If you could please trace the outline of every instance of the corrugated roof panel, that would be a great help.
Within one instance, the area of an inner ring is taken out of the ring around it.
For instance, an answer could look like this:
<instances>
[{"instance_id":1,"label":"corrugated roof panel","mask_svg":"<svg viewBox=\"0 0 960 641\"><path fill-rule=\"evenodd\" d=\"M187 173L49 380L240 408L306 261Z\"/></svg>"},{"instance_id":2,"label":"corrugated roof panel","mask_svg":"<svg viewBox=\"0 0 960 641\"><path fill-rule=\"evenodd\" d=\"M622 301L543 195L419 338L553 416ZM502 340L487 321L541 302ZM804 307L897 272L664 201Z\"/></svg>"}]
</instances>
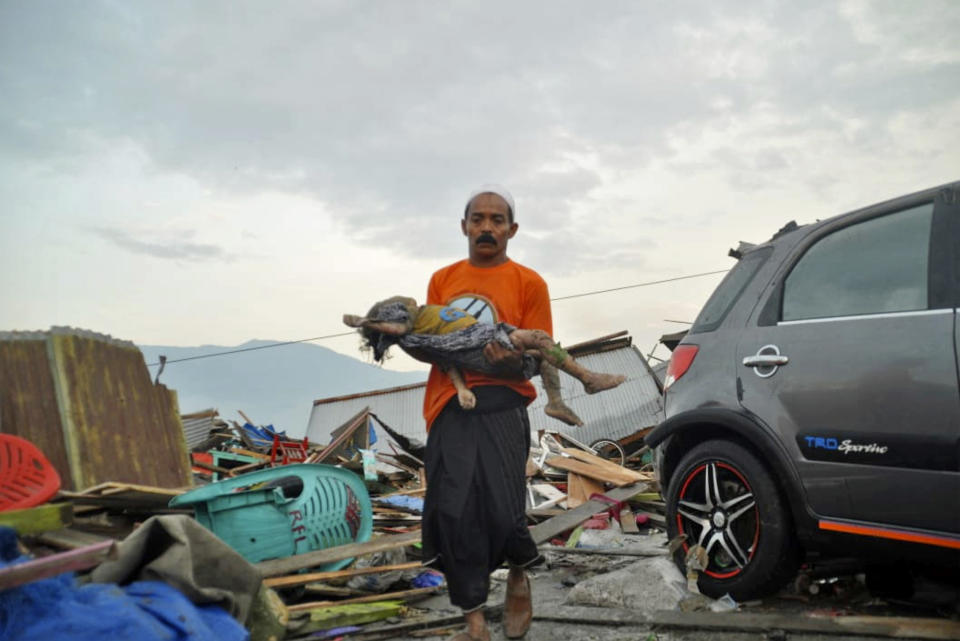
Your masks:
<instances>
[{"instance_id":1,"label":"corrugated roof panel","mask_svg":"<svg viewBox=\"0 0 960 641\"><path fill-rule=\"evenodd\" d=\"M199 445L208 439L211 431L218 427L217 412L213 409L192 414L181 416L187 449L191 450Z\"/></svg>"},{"instance_id":2,"label":"corrugated roof panel","mask_svg":"<svg viewBox=\"0 0 960 641\"><path fill-rule=\"evenodd\" d=\"M627 375L627 381L616 388L591 395L585 394L581 382L563 372L560 377L562 394L567 405L576 412L584 422L583 427L571 427L542 413L547 400L539 376L533 380L538 389L538 397L529 408L531 428L536 431L543 429L568 433L579 441L587 444L600 438L619 440L632 435L642 429L658 424L662 419L663 408L661 391L644 358L636 348L630 347L580 356L576 360L589 369L598 372Z\"/></svg>"},{"instance_id":3,"label":"corrugated roof panel","mask_svg":"<svg viewBox=\"0 0 960 641\"><path fill-rule=\"evenodd\" d=\"M48 339L55 362L54 378L62 413L68 417L64 433L75 484L82 488L108 481L126 482L163 487L181 487L191 484L190 469L175 393L151 381L142 354L132 343L121 344L83 335L53 332Z\"/></svg>"},{"instance_id":4,"label":"corrugated roof panel","mask_svg":"<svg viewBox=\"0 0 960 641\"><path fill-rule=\"evenodd\" d=\"M587 444L599 438L621 439L660 422L663 411L661 390L644 358L636 348L631 346L613 350L578 356L577 360L590 369L600 372L626 374L629 380L617 388L588 396L579 381L566 374L561 374L561 390L566 401L585 423L584 427L572 428L542 413L546 400L539 377L533 379L538 391L538 398L530 407L531 428L569 433L578 440ZM392 428L404 435L425 442L426 434L422 413L425 384L399 388L391 392L383 390L315 401L306 435L310 440L319 443L329 443L330 432L368 405L371 411Z\"/></svg>"},{"instance_id":5,"label":"corrugated roof panel","mask_svg":"<svg viewBox=\"0 0 960 641\"><path fill-rule=\"evenodd\" d=\"M66 489L81 489L106 481L126 482L164 487L181 487L190 484L190 469L174 391L152 383L141 353L134 344L91 332L66 328L53 328L48 332L0 332L0 401L4 431L17 434L37 444L57 468Z\"/></svg>"},{"instance_id":6,"label":"corrugated roof panel","mask_svg":"<svg viewBox=\"0 0 960 641\"><path fill-rule=\"evenodd\" d=\"M306 434L310 441L321 444L329 443L332 432L366 407L394 430L409 437L425 443L426 435L422 411L425 387L425 383L417 385L401 387L390 393L384 393L380 390L364 394L351 395L334 402L323 401L315 403L312 410ZM378 428L377 427L378 438L390 438Z\"/></svg>"},{"instance_id":7,"label":"corrugated roof panel","mask_svg":"<svg viewBox=\"0 0 960 641\"><path fill-rule=\"evenodd\" d=\"M37 446L58 472L64 489L76 489L73 484L63 436L63 429L47 353L46 335L41 333L0 334L0 431L27 439Z\"/></svg>"}]
</instances>

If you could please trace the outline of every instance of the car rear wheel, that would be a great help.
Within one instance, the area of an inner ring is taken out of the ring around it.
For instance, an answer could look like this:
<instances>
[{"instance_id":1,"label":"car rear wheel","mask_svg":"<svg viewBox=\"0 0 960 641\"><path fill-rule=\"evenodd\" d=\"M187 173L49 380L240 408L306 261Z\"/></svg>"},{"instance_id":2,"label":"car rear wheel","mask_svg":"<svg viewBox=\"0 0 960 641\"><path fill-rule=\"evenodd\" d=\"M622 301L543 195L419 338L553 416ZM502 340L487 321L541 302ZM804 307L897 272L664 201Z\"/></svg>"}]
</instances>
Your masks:
<instances>
[{"instance_id":1,"label":"car rear wheel","mask_svg":"<svg viewBox=\"0 0 960 641\"><path fill-rule=\"evenodd\" d=\"M796 572L799 556L789 514L770 474L754 454L739 444L724 440L710 440L695 446L682 458L669 482L666 500L667 528L670 539L682 534L687 536L674 557L682 571L686 574L685 559L689 550L697 544L706 550L707 566L699 574L698 587L703 594L716 598L728 594L737 601L754 599L774 592Z\"/></svg>"}]
</instances>

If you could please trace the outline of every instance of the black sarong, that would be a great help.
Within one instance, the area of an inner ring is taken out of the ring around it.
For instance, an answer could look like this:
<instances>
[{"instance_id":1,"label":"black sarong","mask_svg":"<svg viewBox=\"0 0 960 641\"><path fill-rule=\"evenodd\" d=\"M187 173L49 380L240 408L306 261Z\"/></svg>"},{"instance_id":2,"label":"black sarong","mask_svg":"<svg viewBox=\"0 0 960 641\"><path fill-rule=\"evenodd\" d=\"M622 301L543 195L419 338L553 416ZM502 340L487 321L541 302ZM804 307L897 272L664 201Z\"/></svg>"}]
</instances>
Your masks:
<instances>
[{"instance_id":1,"label":"black sarong","mask_svg":"<svg viewBox=\"0 0 960 641\"><path fill-rule=\"evenodd\" d=\"M530 430L525 398L506 387L476 387L477 409L462 411L455 396L435 420L429 433L425 457L427 484L422 531L425 564L445 572L451 603L468 612L485 605L488 594L490 573L505 561L515 566L530 566L541 558L526 524L525 507L525 468L530 446Z\"/></svg>"}]
</instances>

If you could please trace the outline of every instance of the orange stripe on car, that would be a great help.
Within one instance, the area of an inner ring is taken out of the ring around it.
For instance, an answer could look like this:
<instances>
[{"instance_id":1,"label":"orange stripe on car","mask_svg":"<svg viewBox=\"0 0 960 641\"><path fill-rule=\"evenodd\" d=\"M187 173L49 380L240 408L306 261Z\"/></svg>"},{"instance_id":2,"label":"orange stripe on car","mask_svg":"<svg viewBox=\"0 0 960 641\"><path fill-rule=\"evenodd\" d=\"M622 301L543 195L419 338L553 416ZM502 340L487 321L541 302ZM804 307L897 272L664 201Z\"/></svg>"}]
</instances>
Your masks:
<instances>
[{"instance_id":1,"label":"orange stripe on car","mask_svg":"<svg viewBox=\"0 0 960 641\"><path fill-rule=\"evenodd\" d=\"M878 527L858 525L833 521L819 520L819 529L858 535L876 537L923 544L932 545L954 549L960 549L960 537L940 536Z\"/></svg>"}]
</instances>

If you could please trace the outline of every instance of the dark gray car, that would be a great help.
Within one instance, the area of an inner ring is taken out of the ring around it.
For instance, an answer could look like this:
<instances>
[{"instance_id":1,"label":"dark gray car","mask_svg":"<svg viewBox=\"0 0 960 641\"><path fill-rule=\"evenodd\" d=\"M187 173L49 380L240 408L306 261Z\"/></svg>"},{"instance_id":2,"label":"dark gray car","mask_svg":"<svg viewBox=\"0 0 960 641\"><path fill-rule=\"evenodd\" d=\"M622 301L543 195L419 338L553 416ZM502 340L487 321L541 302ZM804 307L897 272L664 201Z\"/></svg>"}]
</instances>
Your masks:
<instances>
[{"instance_id":1,"label":"dark gray car","mask_svg":"<svg viewBox=\"0 0 960 641\"><path fill-rule=\"evenodd\" d=\"M772 592L795 573L803 554L891 554L960 566L960 401L957 310L960 305L960 185L959 181L805 226L787 225L768 242L733 252L740 260L708 300L685 339L675 348L665 383L665 421L645 438L657 448L656 459L666 503L669 534L688 536L676 559L681 566L690 547L700 544L710 560L698 583L704 594L749 599Z\"/></svg>"}]
</instances>

